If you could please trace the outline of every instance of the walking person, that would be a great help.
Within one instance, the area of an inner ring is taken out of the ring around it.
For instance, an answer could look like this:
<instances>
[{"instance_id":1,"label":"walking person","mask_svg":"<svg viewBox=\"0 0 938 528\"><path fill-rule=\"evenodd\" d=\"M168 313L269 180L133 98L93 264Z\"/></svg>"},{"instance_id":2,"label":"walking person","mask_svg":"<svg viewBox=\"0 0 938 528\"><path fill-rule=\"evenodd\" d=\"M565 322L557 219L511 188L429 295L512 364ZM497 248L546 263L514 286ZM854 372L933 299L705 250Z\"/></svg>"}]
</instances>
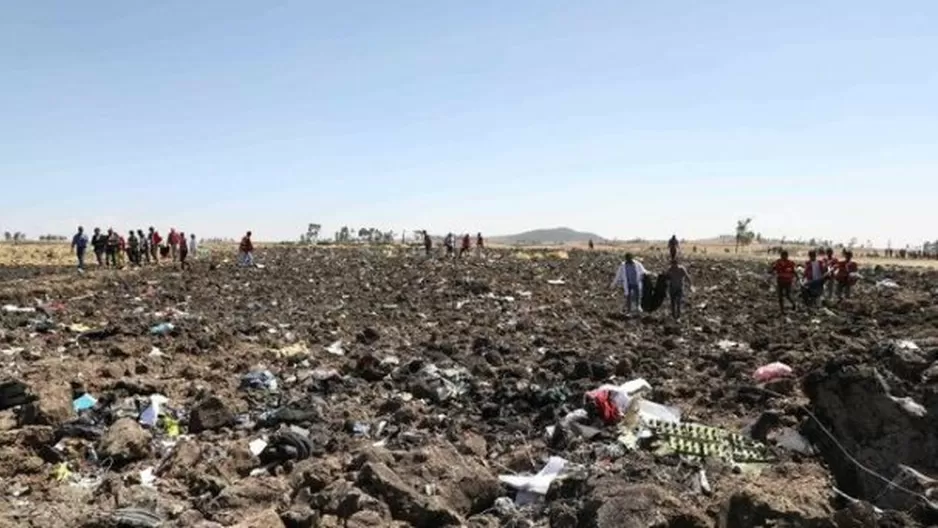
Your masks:
<instances>
[{"instance_id":1,"label":"walking person","mask_svg":"<svg viewBox=\"0 0 938 528\"><path fill-rule=\"evenodd\" d=\"M149 243L151 255L154 264L159 264L159 249L162 242L162 239L158 232L151 226L149 229Z\"/></svg>"},{"instance_id":2,"label":"walking person","mask_svg":"<svg viewBox=\"0 0 938 528\"><path fill-rule=\"evenodd\" d=\"M772 266L772 271L775 275L777 280L777 290L779 307L781 312L785 312L785 299L789 302L792 310L796 310L796 305L792 297L792 288L796 273L794 262L789 259L789 253L785 250L781 250L780 257Z\"/></svg>"},{"instance_id":3,"label":"walking person","mask_svg":"<svg viewBox=\"0 0 938 528\"><path fill-rule=\"evenodd\" d=\"M627 313L631 313L634 304L637 312L642 312L641 304L642 288L642 283L644 276L647 272L641 263L635 260L631 253L627 253L623 262L619 266L615 277L612 283L612 288L620 285L623 287L625 295L625 308Z\"/></svg>"},{"instance_id":4,"label":"walking person","mask_svg":"<svg viewBox=\"0 0 938 528\"><path fill-rule=\"evenodd\" d=\"M104 257L107 246L107 236L102 233L99 227L95 227L91 241L92 248L95 254L96 260L99 267L105 266Z\"/></svg>"},{"instance_id":5,"label":"walking person","mask_svg":"<svg viewBox=\"0 0 938 528\"><path fill-rule=\"evenodd\" d=\"M825 283L825 295L829 301L833 297L835 286L835 280L833 280L833 275L836 271L838 267L838 260L836 257L832 248L828 247L825 251L826 258L824 260L825 269L827 269L828 279Z\"/></svg>"},{"instance_id":6,"label":"walking person","mask_svg":"<svg viewBox=\"0 0 938 528\"><path fill-rule=\"evenodd\" d=\"M106 239L106 262L107 266L117 269L118 265L118 255L120 244L120 237L113 229L109 228Z\"/></svg>"},{"instance_id":7,"label":"walking person","mask_svg":"<svg viewBox=\"0 0 938 528\"><path fill-rule=\"evenodd\" d=\"M672 259L667 273L669 280L669 295L671 303L671 315L676 320L681 318L681 310L684 294L684 287L685 283L692 288L691 279L685 267L680 265L676 259Z\"/></svg>"},{"instance_id":8,"label":"walking person","mask_svg":"<svg viewBox=\"0 0 938 528\"><path fill-rule=\"evenodd\" d=\"M446 257L454 257L454 246L455 242L453 233L448 233L444 240L444 244L446 252Z\"/></svg>"},{"instance_id":9,"label":"walking person","mask_svg":"<svg viewBox=\"0 0 938 528\"><path fill-rule=\"evenodd\" d=\"M254 265L253 254L254 249L251 237L253 232L248 231L239 244L239 264L246 267Z\"/></svg>"},{"instance_id":10,"label":"walking person","mask_svg":"<svg viewBox=\"0 0 938 528\"><path fill-rule=\"evenodd\" d=\"M127 251L129 260L131 265L139 267L141 265L140 256L140 243L135 232L130 229L127 241Z\"/></svg>"},{"instance_id":11,"label":"walking person","mask_svg":"<svg viewBox=\"0 0 938 528\"><path fill-rule=\"evenodd\" d=\"M187 269L190 265L187 263L187 259L189 252L188 243L184 233L180 232L178 239L179 239L179 245L178 254L180 265L183 270Z\"/></svg>"},{"instance_id":12,"label":"walking person","mask_svg":"<svg viewBox=\"0 0 938 528\"><path fill-rule=\"evenodd\" d=\"M151 254L150 250L149 237L145 236L143 230L137 230L137 234L139 242L139 254L141 255L140 264L142 266L144 259L147 264L151 264Z\"/></svg>"},{"instance_id":13,"label":"walking person","mask_svg":"<svg viewBox=\"0 0 938 528\"><path fill-rule=\"evenodd\" d=\"M178 252L180 241L180 237L179 233L174 229L176 228L171 228L168 237L168 241L170 249L170 253L172 261L176 262L178 258Z\"/></svg>"},{"instance_id":14,"label":"walking person","mask_svg":"<svg viewBox=\"0 0 938 528\"><path fill-rule=\"evenodd\" d=\"M815 306L822 295L824 290L824 284L828 276L827 270L823 262L818 260L816 250L809 250L809 259L805 264L804 275L805 283L802 291L804 301L807 306Z\"/></svg>"},{"instance_id":15,"label":"walking person","mask_svg":"<svg viewBox=\"0 0 938 528\"><path fill-rule=\"evenodd\" d=\"M462 238L462 242L460 250L458 256L462 259L463 254L471 251L471 240L470 236L467 232Z\"/></svg>"},{"instance_id":16,"label":"walking person","mask_svg":"<svg viewBox=\"0 0 938 528\"><path fill-rule=\"evenodd\" d=\"M476 250L478 256L482 256L485 246L483 237L480 231L476 238Z\"/></svg>"},{"instance_id":17,"label":"walking person","mask_svg":"<svg viewBox=\"0 0 938 528\"><path fill-rule=\"evenodd\" d=\"M125 267L125 258L127 255L127 245L126 240L123 235L118 233L118 250L117 255L118 265L121 270Z\"/></svg>"},{"instance_id":18,"label":"walking person","mask_svg":"<svg viewBox=\"0 0 938 528\"><path fill-rule=\"evenodd\" d=\"M190 234L190 240L188 245L188 249L191 254L193 259L198 259L197 248L197 242L195 234Z\"/></svg>"},{"instance_id":19,"label":"walking person","mask_svg":"<svg viewBox=\"0 0 938 528\"><path fill-rule=\"evenodd\" d=\"M838 267L834 275L834 279L836 282L836 292L839 301L850 297L853 285L857 282L858 265L853 260L853 253L849 250L844 250L843 255L844 259L838 263Z\"/></svg>"},{"instance_id":20,"label":"walking person","mask_svg":"<svg viewBox=\"0 0 938 528\"><path fill-rule=\"evenodd\" d=\"M425 229L423 232L423 241L426 257L430 257L432 252L432 240L427 231Z\"/></svg>"},{"instance_id":21,"label":"walking person","mask_svg":"<svg viewBox=\"0 0 938 528\"><path fill-rule=\"evenodd\" d=\"M83 272L85 270L84 261L86 250L89 243L89 239L85 233L83 227L79 226L76 234L74 235L71 243L71 247L75 252L78 262L78 268L79 272Z\"/></svg>"},{"instance_id":22,"label":"walking person","mask_svg":"<svg viewBox=\"0 0 938 528\"><path fill-rule=\"evenodd\" d=\"M671 238L668 243L668 247L671 261L674 261L677 257L679 243L675 233Z\"/></svg>"}]
</instances>

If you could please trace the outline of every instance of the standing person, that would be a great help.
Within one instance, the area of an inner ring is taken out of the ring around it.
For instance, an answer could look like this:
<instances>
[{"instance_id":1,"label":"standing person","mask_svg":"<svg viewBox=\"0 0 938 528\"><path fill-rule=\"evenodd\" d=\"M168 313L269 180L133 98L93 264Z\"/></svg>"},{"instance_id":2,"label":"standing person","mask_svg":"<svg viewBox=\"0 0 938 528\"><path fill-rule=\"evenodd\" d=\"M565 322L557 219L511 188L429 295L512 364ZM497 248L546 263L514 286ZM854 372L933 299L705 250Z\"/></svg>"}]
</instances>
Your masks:
<instances>
[{"instance_id":1,"label":"standing person","mask_svg":"<svg viewBox=\"0 0 938 528\"><path fill-rule=\"evenodd\" d=\"M139 243L139 252L141 256L140 263L142 265L144 259L148 265L151 261L151 254L150 249L149 238L144 234L143 230L137 230L137 232Z\"/></svg>"},{"instance_id":2,"label":"standing person","mask_svg":"<svg viewBox=\"0 0 938 528\"><path fill-rule=\"evenodd\" d=\"M168 241L170 249L171 258L173 262L176 262L178 258L178 250L180 241L180 237L178 232L172 227L168 236Z\"/></svg>"},{"instance_id":3,"label":"standing person","mask_svg":"<svg viewBox=\"0 0 938 528\"><path fill-rule=\"evenodd\" d=\"M127 244L126 240L123 235L118 234L118 251L117 256L119 268L123 269L125 262L125 257L127 254Z\"/></svg>"},{"instance_id":4,"label":"standing person","mask_svg":"<svg viewBox=\"0 0 938 528\"><path fill-rule=\"evenodd\" d=\"M99 267L105 266L104 257L107 245L107 236L102 233L99 227L95 227L91 241L91 244Z\"/></svg>"},{"instance_id":5,"label":"standing person","mask_svg":"<svg viewBox=\"0 0 938 528\"><path fill-rule=\"evenodd\" d=\"M467 232L462 239L462 243L459 255L460 259L463 255L463 254L471 251L471 240L470 236Z\"/></svg>"},{"instance_id":6,"label":"standing person","mask_svg":"<svg viewBox=\"0 0 938 528\"><path fill-rule=\"evenodd\" d=\"M482 236L481 232L477 232L476 243L476 247L477 253L480 257L481 256L485 248L483 236Z\"/></svg>"},{"instance_id":7,"label":"standing person","mask_svg":"<svg viewBox=\"0 0 938 528\"><path fill-rule=\"evenodd\" d=\"M130 230L127 240L127 245L128 257L131 265L139 267L141 265L140 254L140 245L139 240L133 230Z\"/></svg>"},{"instance_id":8,"label":"standing person","mask_svg":"<svg viewBox=\"0 0 938 528\"><path fill-rule=\"evenodd\" d=\"M669 252L671 260L674 261L677 257L679 243L675 233L670 239L668 243Z\"/></svg>"},{"instance_id":9,"label":"standing person","mask_svg":"<svg viewBox=\"0 0 938 528\"><path fill-rule=\"evenodd\" d=\"M832 276L836 271L838 267L838 260L836 257L832 248L828 247L825 251L826 258L823 261L828 273L828 279L825 283L826 299L832 299L835 288L835 281Z\"/></svg>"},{"instance_id":10,"label":"standing person","mask_svg":"<svg viewBox=\"0 0 938 528\"><path fill-rule=\"evenodd\" d=\"M251 238L253 232L248 231L241 241L239 247L239 262L241 266L254 266L253 255L254 247Z\"/></svg>"},{"instance_id":11,"label":"standing person","mask_svg":"<svg viewBox=\"0 0 938 528\"><path fill-rule=\"evenodd\" d=\"M78 270L82 272L84 271L84 262L85 254L89 241L88 237L84 232L83 227L79 225L77 232L73 237L71 244L71 249L74 250L78 261Z\"/></svg>"},{"instance_id":12,"label":"standing person","mask_svg":"<svg viewBox=\"0 0 938 528\"><path fill-rule=\"evenodd\" d=\"M189 243L188 248L189 252L192 254L192 258L195 259L198 257L197 252L197 242L195 234L191 234Z\"/></svg>"},{"instance_id":13,"label":"standing person","mask_svg":"<svg viewBox=\"0 0 938 528\"><path fill-rule=\"evenodd\" d=\"M797 308L792 297L792 288L796 273L795 265L793 261L789 260L789 253L785 250L781 250L780 257L772 266L772 271L775 275L777 279L777 286L778 300L780 311L784 312L785 308L784 301L787 299L793 311Z\"/></svg>"},{"instance_id":14,"label":"standing person","mask_svg":"<svg viewBox=\"0 0 938 528\"><path fill-rule=\"evenodd\" d=\"M589 239L589 241L588 246L589 250L594 250L594 243L592 239Z\"/></svg>"},{"instance_id":15,"label":"standing person","mask_svg":"<svg viewBox=\"0 0 938 528\"><path fill-rule=\"evenodd\" d=\"M426 256L429 257L431 256L432 248L432 240L427 231L425 229L423 232L423 242Z\"/></svg>"},{"instance_id":16,"label":"standing person","mask_svg":"<svg viewBox=\"0 0 938 528\"><path fill-rule=\"evenodd\" d=\"M180 232L178 237L179 241L179 246L178 253L180 265L183 270L188 267L187 258L189 251L187 240L184 233Z\"/></svg>"},{"instance_id":17,"label":"standing person","mask_svg":"<svg viewBox=\"0 0 938 528\"><path fill-rule=\"evenodd\" d=\"M853 260L853 253L849 250L844 250L843 254L844 260L838 262L838 267L833 278L836 280L836 291L839 302L846 297L850 297L851 292L853 285L857 282L858 265Z\"/></svg>"},{"instance_id":18,"label":"standing person","mask_svg":"<svg viewBox=\"0 0 938 528\"><path fill-rule=\"evenodd\" d=\"M676 259L672 259L667 273L669 280L669 295L671 303L671 314L674 319L679 319L681 315L681 309L684 292L683 290L685 282L692 288L691 279L685 267L680 265Z\"/></svg>"},{"instance_id":19,"label":"standing person","mask_svg":"<svg viewBox=\"0 0 938 528\"><path fill-rule=\"evenodd\" d=\"M151 226L149 229L149 243L151 255L154 264L159 264L159 249L162 242L162 239L158 232Z\"/></svg>"},{"instance_id":20,"label":"standing person","mask_svg":"<svg viewBox=\"0 0 938 528\"><path fill-rule=\"evenodd\" d=\"M120 244L120 237L113 229L109 228L106 240L106 262L108 267L112 267L116 269L118 266L118 255Z\"/></svg>"},{"instance_id":21,"label":"standing person","mask_svg":"<svg viewBox=\"0 0 938 528\"><path fill-rule=\"evenodd\" d=\"M808 254L809 259L805 264L804 274L805 284L803 292L806 305L810 306L814 306L819 298L823 295L824 283L827 278L827 270L823 262L817 260L817 251L811 249Z\"/></svg>"},{"instance_id":22,"label":"standing person","mask_svg":"<svg viewBox=\"0 0 938 528\"><path fill-rule=\"evenodd\" d=\"M446 257L454 257L454 237L453 233L448 233L444 240L444 244L446 251Z\"/></svg>"},{"instance_id":23,"label":"standing person","mask_svg":"<svg viewBox=\"0 0 938 528\"><path fill-rule=\"evenodd\" d=\"M639 313L642 311L641 305L642 283L644 276L647 272L641 263L636 261L631 253L625 254L625 261L620 264L611 286L622 285L625 293L626 308L626 312L632 312L633 303Z\"/></svg>"}]
</instances>

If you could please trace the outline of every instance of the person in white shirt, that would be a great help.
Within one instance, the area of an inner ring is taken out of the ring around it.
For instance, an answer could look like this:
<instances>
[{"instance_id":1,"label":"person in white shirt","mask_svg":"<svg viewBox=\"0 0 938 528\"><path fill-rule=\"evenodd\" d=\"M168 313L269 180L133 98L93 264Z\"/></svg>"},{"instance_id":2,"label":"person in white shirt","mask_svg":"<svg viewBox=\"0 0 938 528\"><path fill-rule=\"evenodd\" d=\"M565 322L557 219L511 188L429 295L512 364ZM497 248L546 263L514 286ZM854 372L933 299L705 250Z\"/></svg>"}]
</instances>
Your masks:
<instances>
[{"instance_id":1,"label":"person in white shirt","mask_svg":"<svg viewBox=\"0 0 938 528\"><path fill-rule=\"evenodd\" d=\"M611 287L622 285L625 294L626 308L626 312L631 312L633 304L638 312L641 312L642 283L644 276L647 272L641 263L635 260L631 253L627 253L625 257L625 261L620 264Z\"/></svg>"},{"instance_id":2,"label":"person in white shirt","mask_svg":"<svg viewBox=\"0 0 938 528\"><path fill-rule=\"evenodd\" d=\"M193 259L197 258L197 245L196 236L191 233L190 238L188 245L190 255Z\"/></svg>"}]
</instances>

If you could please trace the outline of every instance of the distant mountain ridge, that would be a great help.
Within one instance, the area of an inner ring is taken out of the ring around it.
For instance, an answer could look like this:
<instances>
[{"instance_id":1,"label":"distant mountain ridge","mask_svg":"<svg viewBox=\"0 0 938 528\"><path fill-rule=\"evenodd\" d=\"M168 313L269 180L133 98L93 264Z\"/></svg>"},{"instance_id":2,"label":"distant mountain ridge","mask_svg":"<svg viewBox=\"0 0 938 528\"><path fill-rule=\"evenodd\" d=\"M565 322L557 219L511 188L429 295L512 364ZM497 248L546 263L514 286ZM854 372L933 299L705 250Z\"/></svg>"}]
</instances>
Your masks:
<instances>
[{"instance_id":1,"label":"distant mountain ridge","mask_svg":"<svg viewBox=\"0 0 938 528\"><path fill-rule=\"evenodd\" d=\"M586 242L592 240L597 243L605 239L595 233L577 231L566 227L560 227L558 228L532 230L517 234L491 237L492 242L504 244L561 244L581 242Z\"/></svg>"}]
</instances>

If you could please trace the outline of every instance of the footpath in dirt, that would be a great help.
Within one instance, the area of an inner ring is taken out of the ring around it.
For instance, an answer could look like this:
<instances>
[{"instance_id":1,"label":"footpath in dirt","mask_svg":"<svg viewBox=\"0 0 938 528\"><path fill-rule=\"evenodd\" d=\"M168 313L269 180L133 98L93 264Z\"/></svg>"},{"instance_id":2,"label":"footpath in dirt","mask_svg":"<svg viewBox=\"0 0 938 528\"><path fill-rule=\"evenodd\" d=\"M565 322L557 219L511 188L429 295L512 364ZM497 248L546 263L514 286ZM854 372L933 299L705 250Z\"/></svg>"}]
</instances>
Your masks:
<instances>
[{"instance_id":1,"label":"footpath in dirt","mask_svg":"<svg viewBox=\"0 0 938 528\"><path fill-rule=\"evenodd\" d=\"M926 271L860 268L863 278L851 300L780 316L767 272L760 263L690 258L686 263L695 284L679 324L670 319L666 305L652 313L625 317L621 291L609 286L621 256L608 253L532 254L502 251L456 262L390 249L272 248L258 253L259 268L236 268L233 262L196 262L194 269L93 270L81 276L69 269L0 268L0 527L215 527L540 526L561 527L926 526L938 523L933 477L938 476L938 274ZM650 272L663 270L664 261L654 256L643 259Z\"/></svg>"}]
</instances>

